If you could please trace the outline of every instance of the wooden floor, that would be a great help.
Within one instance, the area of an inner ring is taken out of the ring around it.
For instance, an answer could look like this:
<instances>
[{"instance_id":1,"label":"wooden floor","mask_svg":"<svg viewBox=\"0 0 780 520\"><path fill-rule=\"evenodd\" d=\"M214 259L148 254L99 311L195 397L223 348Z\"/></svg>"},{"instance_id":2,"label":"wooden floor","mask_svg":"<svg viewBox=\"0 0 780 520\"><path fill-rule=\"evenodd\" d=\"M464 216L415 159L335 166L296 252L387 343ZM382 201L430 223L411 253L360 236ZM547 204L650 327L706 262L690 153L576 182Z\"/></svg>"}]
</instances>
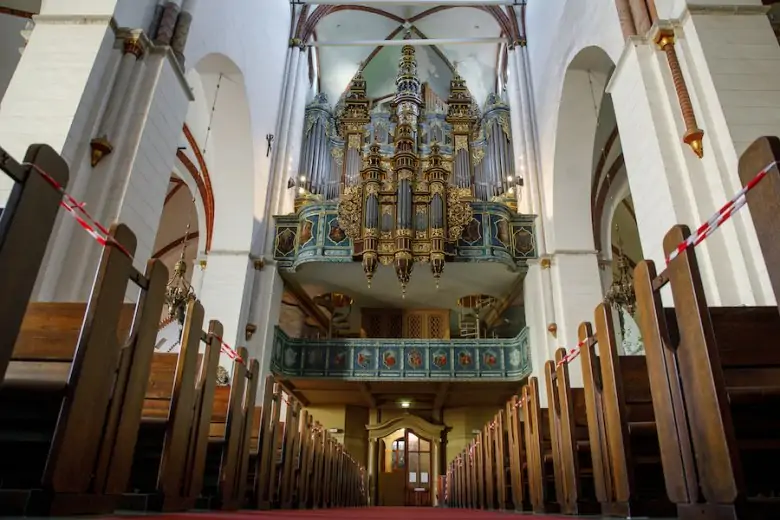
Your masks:
<instances>
[{"instance_id":1,"label":"wooden floor","mask_svg":"<svg viewBox=\"0 0 780 520\"><path fill-rule=\"evenodd\" d=\"M232 513L198 512L164 515L156 515L140 516L136 513L120 514L113 517L122 520L153 517L163 520L201 520L211 518L243 520L268 520L272 519L291 520L392 520L400 519L407 520L510 520L514 518L521 520L574 520L578 518L594 520L606 520L606 517L594 516L585 516L537 515L529 513L497 512L442 508L380 507L336 509L325 510L245 511Z\"/></svg>"}]
</instances>

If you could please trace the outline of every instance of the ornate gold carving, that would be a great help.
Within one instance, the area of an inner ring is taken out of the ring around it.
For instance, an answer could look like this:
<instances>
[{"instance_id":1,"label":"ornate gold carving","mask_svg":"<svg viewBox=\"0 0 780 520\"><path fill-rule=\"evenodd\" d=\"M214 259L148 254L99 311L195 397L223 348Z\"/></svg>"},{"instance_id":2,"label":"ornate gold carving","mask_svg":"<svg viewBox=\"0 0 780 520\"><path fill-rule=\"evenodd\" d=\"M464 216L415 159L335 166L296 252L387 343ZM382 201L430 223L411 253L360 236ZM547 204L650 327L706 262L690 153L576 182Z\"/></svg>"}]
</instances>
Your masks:
<instances>
[{"instance_id":1,"label":"ornate gold carving","mask_svg":"<svg viewBox=\"0 0 780 520\"><path fill-rule=\"evenodd\" d=\"M361 234L362 196L360 187L354 186L346 188L338 204L338 217L339 225L348 237L354 240L360 238Z\"/></svg>"},{"instance_id":2,"label":"ornate gold carving","mask_svg":"<svg viewBox=\"0 0 780 520\"><path fill-rule=\"evenodd\" d=\"M485 156L485 152L484 148L476 148L472 149L472 160L473 166L477 166L481 163Z\"/></svg>"},{"instance_id":3,"label":"ornate gold carving","mask_svg":"<svg viewBox=\"0 0 780 520\"><path fill-rule=\"evenodd\" d=\"M305 135L309 135L313 127L316 122L317 118L314 114L309 114L306 118L306 122Z\"/></svg>"},{"instance_id":4,"label":"ornate gold carving","mask_svg":"<svg viewBox=\"0 0 780 520\"><path fill-rule=\"evenodd\" d=\"M331 155L339 166L343 165L344 154L344 150L342 146L339 146L331 148Z\"/></svg>"},{"instance_id":5,"label":"ornate gold carving","mask_svg":"<svg viewBox=\"0 0 780 520\"><path fill-rule=\"evenodd\" d=\"M141 58L144 53L144 47L139 37L132 37L125 40L124 45L124 54L133 54L137 58Z\"/></svg>"},{"instance_id":6,"label":"ornate gold carving","mask_svg":"<svg viewBox=\"0 0 780 520\"><path fill-rule=\"evenodd\" d=\"M414 242L412 246L412 250L414 254L428 255L430 252L431 246L430 242L424 241L426 242Z\"/></svg>"},{"instance_id":7,"label":"ornate gold carving","mask_svg":"<svg viewBox=\"0 0 780 520\"><path fill-rule=\"evenodd\" d=\"M468 151L468 139L467 135L455 135L455 151L456 155L461 149Z\"/></svg>"},{"instance_id":8,"label":"ornate gold carving","mask_svg":"<svg viewBox=\"0 0 780 520\"><path fill-rule=\"evenodd\" d=\"M447 223L450 241L455 241L459 239L462 234L464 227L470 222L473 217L473 213L472 208L468 200L471 194L469 188L458 188L454 186L449 186L447 197Z\"/></svg>"},{"instance_id":9,"label":"ornate gold carving","mask_svg":"<svg viewBox=\"0 0 780 520\"><path fill-rule=\"evenodd\" d=\"M353 149L360 150L362 146L362 140L360 135L352 133L350 133L348 139L348 148Z\"/></svg>"},{"instance_id":10,"label":"ornate gold carving","mask_svg":"<svg viewBox=\"0 0 780 520\"><path fill-rule=\"evenodd\" d=\"M506 114L501 114L498 118L498 123L503 131L507 139L511 141L511 127L509 119Z\"/></svg>"}]
</instances>

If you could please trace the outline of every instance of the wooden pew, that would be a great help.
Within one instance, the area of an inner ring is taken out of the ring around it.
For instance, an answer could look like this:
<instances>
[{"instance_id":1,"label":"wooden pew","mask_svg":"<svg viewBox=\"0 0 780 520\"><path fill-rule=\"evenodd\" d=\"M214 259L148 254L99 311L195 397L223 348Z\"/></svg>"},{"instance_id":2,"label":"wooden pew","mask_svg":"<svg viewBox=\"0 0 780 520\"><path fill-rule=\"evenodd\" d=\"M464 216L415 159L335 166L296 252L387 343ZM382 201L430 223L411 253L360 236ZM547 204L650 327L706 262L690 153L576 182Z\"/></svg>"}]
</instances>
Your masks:
<instances>
[{"instance_id":1,"label":"wooden pew","mask_svg":"<svg viewBox=\"0 0 780 520\"><path fill-rule=\"evenodd\" d=\"M199 490L198 483L192 480L197 468L202 472L203 449L208 440L208 424L202 420L204 413L208 419L211 413L210 406L201 406L213 402L214 385L221 346L218 336L223 328L218 322L212 322L210 328L213 334L202 334L204 310L199 301L190 301L187 306L183 327L180 352L176 354L157 353L153 356L151 374L147 387L129 487L121 502L121 508L130 510L179 511L193 508ZM205 354L199 354L200 343L205 343Z\"/></svg>"},{"instance_id":2,"label":"wooden pew","mask_svg":"<svg viewBox=\"0 0 780 520\"><path fill-rule=\"evenodd\" d=\"M221 472L221 480L223 503L223 509L230 510L238 510L245 504L249 482L248 478L251 459L250 459L253 443L253 436L257 439L254 428L254 414L258 411L255 405L258 383L260 373L258 360L253 359L234 367L234 382L237 377L242 385L234 384L231 388L231 398L237 393L235 406L236 411L228 417L226 436L229 445L236 444L236 448L226 453L235 458L237 462L233 467L227 463L223 465ZM240 348L238 354L244 360L249 359L246 348Z\"/></svg>"},{"instance_id":3,"label":"wooden pew","mask_svg":"<svg viewBox=\"0 0 780 520\"><path fill-rule=\"evenodd\" d=\"M598 514L601 510L600 501L596 493L597 488L603 490L604 480L603 471L598 472L594 469L584 388L571 388L568 365L563 361L567 351L562 348L556 352L554 361L547 361L545 367L550 415L550 427L553 435L556 439L554 455L557 459L555 466L556 492L562 513L575 515L582 514ZM596 459L601 460L597 442Z\"/></svg>"},{"instance_id":4,"label":"wooden pew","mask_svg":"<svg viewBox=\"0 0 780 520\"><path fill-rule=\"evenodd\" d=\"M586 341L581 352L588 421L593 417L594 423L589 437L594 467L603 472L603 485L597 481L597 492L602 508L602 514L624 516L670 516L675 512L665 492L661 452L646 361L644 356L618 356L611 308L602 302L595 309L596 332L595 337L589 324L580 327ZM594 349L598 345L598 356Z\"/></svg>"},{"instance_id":5,"label":"wooden pew","mask_svg":"<svg viewBox=\"0 0 780 520\"><path fill-rule=\"evenodd\" d=\"M780 516L780 480L774 471L762 471L780 461L780 425L776 412L780 399L780 356L775 346L780 324L776 308L711 308L707 306L695 252L689 248L678 255L659 277L652 261L640 262L635 271L635 287L640 313L639 324L645 344L662 449L667 491L681 518L721 518L735 519L774 518ZM780 179L775 165L764 180L748 194L748 202L774 289L780 288L780 275L775 212L780 200ZM740 175L745 183L761 169L780 158L780 141L763 137L751 146L740 161ZM675 225L665 237L664 250L668 255L691 234L687 227ZM674 312L663 309L659 291L667 282L671 284Z\"/></svg>"},{"instance_id":6,"label":"wooden pew","mask_svg":"<svg viewBox=\"0 0 780 520\"><path fill-rule=\"evenodd\" d=\"M0 388L0 428L10 428L7 442L0 442L0 514L50 514L57 515L113 512L118 492L127 483L157 331L168 274L164 265L154 259L147 264L146 274L142 275L133 268L131 259L110 241L103 253L88 304L35 304L30 307L30 329L24 324ZM135 250L135 236L125 225L113 225L110 236L132 254ZM141 298L131 311L124 302L129 280L142 287ZM134 316L128 341L120 340L119 335L128 325L131 312ZM77 331L73 318L83 311L83 325ZM48 321L44 325L39 320L44 316Z\"/></svg>"},{"instance_id":7,"label":"wooden pew","mask_svg":"<svg viewBox=\"0 0 780 520\"><path fill-rule=\"evenodd\" d=\"M0 217L0 285L3 289L3 296L0 300L0 314L2 335L0 335L0 381L2 381L12 354L26 311L62 201L62 194L38 172L45 172L55 182L66 189L69 181L69 168L63 158L47 145L34 145L28 148L23 162L31 166L21 166L4 150L0 147L0 169L15 182L13 188Z\"/></svg>"},{"instance_id":8,"label":"wooden pew","mask_svg":"<svg viewBox=\"0 0 780 520\"><path fill-rule=\"evenodd\" d=\"M217 388L217 399L211 413L211 419L205 480L206 484L199 504L201 508L208 509L236 510L244 506L246 497L253 437L257 440L257 431L254 427L260 424L255 419L256 410L255 403L259 373L259 361L249 360L247 351L244 347L237 349L238 357L234 360L231 384Z\"/></svg>"},{"instance_id":9,"label":"wooden pew","mask_svg":"<svg viewBox=\"0 0 780 520\"><path fill-rule=\"evenodd\" d=\"M509 455L509 467L511 495L514 511L530 511L532 507L529 500L528 475L528 468L525 450L525 428L522 420L524 400L516 395L506 404L507 429L507 447Z\"/></svg>"},{"instance_id":10,"label":"wooden pew","mask_svg":"<svg viewBox=\"0 0 780 520\"><path fill-rule=\"evenodd\" d=\"M522 390L525 407L525 451L527 458L527 468L529 487L529 497L534 513L556 513L560 510L556 496L553 451L553 440L550 429L549 409L541 407L539 400L538 378L532 377Z\"/></svg>"}]
</instances>

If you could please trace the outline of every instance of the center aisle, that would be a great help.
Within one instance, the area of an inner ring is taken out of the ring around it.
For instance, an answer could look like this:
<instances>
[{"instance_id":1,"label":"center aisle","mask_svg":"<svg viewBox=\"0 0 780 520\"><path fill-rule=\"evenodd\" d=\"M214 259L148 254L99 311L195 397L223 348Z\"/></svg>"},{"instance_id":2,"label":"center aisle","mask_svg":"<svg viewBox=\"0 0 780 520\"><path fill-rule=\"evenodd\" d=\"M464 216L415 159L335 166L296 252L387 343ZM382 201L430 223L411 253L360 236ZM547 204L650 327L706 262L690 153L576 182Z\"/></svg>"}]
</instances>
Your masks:
<instances>
[{"instance_id":1,"label":"center aisle","mask_svg":"<svg viewBox=\"0 0 780 520\"><path fill-rule=\"evenodd\" d=\"M129 516L120 518L124 520L135 518L148 520L149 518L179 520L203 520L209 518L215 518L236 520L271 519L298 520L310 519L357 520L473 520L509 520L514 517L520 520L574 520L570 517L542 515L534 515L506 512L492 512L457 509L432 508L396 507L371 507L367 508L304 510L245 511L233 513L219 513L213 512L173 514L138 517Z\"/></svg>"}]
</instances>

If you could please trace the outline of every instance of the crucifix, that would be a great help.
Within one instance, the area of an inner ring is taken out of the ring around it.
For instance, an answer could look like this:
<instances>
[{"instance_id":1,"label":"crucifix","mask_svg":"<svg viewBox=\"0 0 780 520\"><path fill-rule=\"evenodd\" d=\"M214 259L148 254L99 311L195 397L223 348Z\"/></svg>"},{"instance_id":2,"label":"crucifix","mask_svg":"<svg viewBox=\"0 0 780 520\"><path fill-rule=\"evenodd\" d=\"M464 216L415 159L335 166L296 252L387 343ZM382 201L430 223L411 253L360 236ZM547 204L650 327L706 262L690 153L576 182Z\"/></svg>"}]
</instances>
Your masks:
<instances>
[{"instance_id":1,"label":"crucifix","mask_svg":"<svg viewBox=\"0 0 780 520\"><path fill-rule=\"evenodd\" d=\"M269 157L272 149L272 144L274 140L274 135L272 134L268 134L266 135L267 145L267 152L266 157Z\"/></svg>"}]
</instances>

